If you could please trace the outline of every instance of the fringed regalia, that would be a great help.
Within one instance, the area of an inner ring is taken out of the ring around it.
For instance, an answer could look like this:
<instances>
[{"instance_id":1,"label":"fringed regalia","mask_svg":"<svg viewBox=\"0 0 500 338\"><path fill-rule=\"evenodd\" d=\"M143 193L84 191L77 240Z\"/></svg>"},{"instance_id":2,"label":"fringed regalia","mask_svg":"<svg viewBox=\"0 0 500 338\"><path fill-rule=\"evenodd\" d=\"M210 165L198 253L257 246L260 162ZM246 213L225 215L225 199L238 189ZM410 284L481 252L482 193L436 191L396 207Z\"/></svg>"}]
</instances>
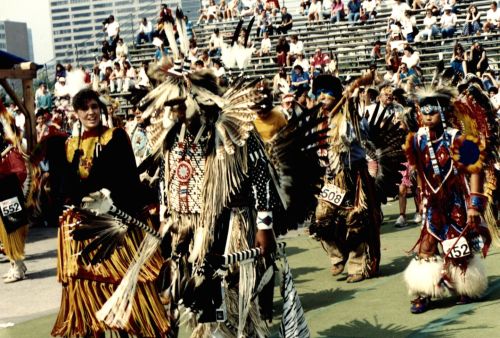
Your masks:
<instances>
[{"instance_id":1,"label":"fringed regalia","mask_svg":"<svg viewBox=\"0 0 500 338\"><path fill-rule=\"evenodd\" d=\"M22 149L19 135L16 132L14 121L0 101L0 186L2 187L0 193L0 242L3 246L4 251L9 259L11 267L7 273L3 277L5 282L14 282L25 278L26 267L24 263L25 247L25 243L28 232L27 208L31 204L30 187L32 171L32 167Z\"/></svg>"},{"instance_id":2,"label":"fringed regalia","mask_svg":"<svg viewBox=\"0 0 500 338\"><path fill-rule=\"evenodd\" d=\"M348 282L354 282L377 275L380 262L380 248L381 202L386 202L386 197L395 194L396 183L400 181L401 176L398 170L404 157L400 148L404 138L398 124L393 123L394 113L383 111L379 114L380 105L376 106L376 111L368 121L364 119L360 120L357 114L356 100L347 96L353 90L346 90L345 101L339 103L333 112L323 109L322 113L329 118L327 123L330 129L326 141L328 148L320 151L323 165L326 169L321 192L318 197L315 219L309 230L322 244L330 257L333 275L339 275L347 266ZM370 161L375 169L370 173L367 166ZM342 93L331 93L339 97Z\"/></svg>"},{"instance_id":3,"label":"fringed regalia","mask_svg":"<svg viewBox=\"0 0 500 338\"><path fill-rule=\"evenodd\" d=\"M58 265L57 276L63 287L63 291L60 310L51 335L69 337L103 333L110 328L96 318L96 313L113 294L127 270L144 236L138 229L124 233L122 242L108 260L96 260L85 248L90 241L76 241L69 235L81 220L81 214L71 209L67 209L60 218L60 227L58 233ZM131 214L139 214L142 197L139 179L130 143L124 129L99 127L97 132L84 132L82 136L70 138L66 145L67 166L62 184L65 188L65 200L67 204L80 205L82 198L91 192L104 188L109 189L117 204ZM169 324L155 284L162 262L161 256L157 253L142 269L140 273L131 316L121 329L127 333L143 337L155 337L165 335L169 330ZM91 224L96 227L100 224ZM109 248L110 252L115 248Z\"/></svg>"},{"instance_id":4,"label":"fringed regalia","mask_svg":"<svg viewBox=\"0 0 500 338\"><path fill-rule=\"evenodd\" d=\"M440 88L435 91L426 91L421 93L418 109L421 117L430 114L440 114L441 123L432 128L423 125L416 133L409 133L405 147L409 163L415 168L419 178L423 208L423 223L419 239L414 248L416 255L407 268L404 275L410 294L416 299L412 301L412 313L419 313L425 311L431 298L438 298L444 296L448 290L460 296L462 301L479 298L487 288L487 278L482 259L486 254L491 241L491 235L496 233L496 225L490 226L484 222L484 217L473 222L468 215L468 210L475 210L482 214L489 203L486 195L492 182L483 175L494 156L494 149L488 156L485 151L491 143L493 120L489 116L491 112L486 111L479 103L488 104L487 98L478 92L479 88L471 86L463 96L456 98L454 92L445 88ZM470 180L473 175L479 176L479 188L475 188ZM461 130L446 125L458 126Z\"/></svg>"}]
</instances>

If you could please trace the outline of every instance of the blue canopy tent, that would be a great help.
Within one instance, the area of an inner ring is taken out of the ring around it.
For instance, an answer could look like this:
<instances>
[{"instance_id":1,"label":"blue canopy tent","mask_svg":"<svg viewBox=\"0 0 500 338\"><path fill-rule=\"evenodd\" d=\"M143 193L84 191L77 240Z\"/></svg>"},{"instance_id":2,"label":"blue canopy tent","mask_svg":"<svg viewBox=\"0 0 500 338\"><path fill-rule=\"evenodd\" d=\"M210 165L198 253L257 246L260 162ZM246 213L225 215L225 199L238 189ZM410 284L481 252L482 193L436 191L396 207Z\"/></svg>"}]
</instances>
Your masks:
<instances>
[{"instance_id":1,"label":"blue canopy tent","mask_svg":"<svg viewBox=\"0 0 500 338\"><path fill-rule=\"evenodd\" d=\"M5 90L10 97L16 104L26 117L26 136L28 143L28 150L31 151L35 145L36 135L34 113L35 109L33 81L37 76L37 70L43 67L34 63L12 54L2 50L0 50L0 84ZM17 79L21 80L23 89L23 96L22 101L17 95L8 82L7 79Z\"/></svg>"}]
</instances>

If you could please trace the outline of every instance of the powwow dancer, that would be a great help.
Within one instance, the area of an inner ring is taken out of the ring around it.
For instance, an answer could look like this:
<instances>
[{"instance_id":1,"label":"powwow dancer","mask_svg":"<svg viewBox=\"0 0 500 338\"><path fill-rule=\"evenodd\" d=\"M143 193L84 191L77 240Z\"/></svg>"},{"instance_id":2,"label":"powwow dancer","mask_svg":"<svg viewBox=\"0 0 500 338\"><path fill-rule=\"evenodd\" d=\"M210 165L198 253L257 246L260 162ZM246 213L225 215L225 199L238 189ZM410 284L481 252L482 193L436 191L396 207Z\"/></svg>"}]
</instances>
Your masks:
<instances>
[{"instance_id":1,"label":"powwow dancer","mask_svg":"<svg viewBox=\"0 0 500 338\"><path fill-rule=\"evenodd\" d=\"M418 176L423 206L423 224L420 236L414 248L416 254L403 275L411 296L416 297L411 303L411 312L416 314L424 312L429 309L431 298L438 298L444 296L447 289L459 296L458 304L466 303L481 296L487 288L487 278L482 259L486 254L491 241L491 234L496 235L496 218L492 217L491 208L493 192L497 187L491 163L495 160L498 138L496 134L496 122L487 98L476 85L471 85L462 96L457 98L452 88L444 87L433 90L425 90L418 93L417 111L420 116L421 126L417 132L409 134L405 146L409 163L414 166ZM483 213L487 226L480 220Z\"/></svg>"},{"instance_id":2,"label":"powwow dancer","mask_svg":"<svg viewBox=\"0 0 500 338\"><path fill-rule=\"evenodd\" d=\"M360 282L377 274L380 262L380 233L381 217L380 202L386 202L385 195L395 195L401 176L398 170L404 156L400 148L404 141L404 135L397 124L392 123L394 113L386 114L386 109L379 115L379 103L370 121L359 120L357 112L357 101L351 94L359 84L371 80L369 75L356 81L343 93L339 79L329 75L317 76L313 84L313 92L318 96L322 106L322 113L329 118L328 122L330 129L327 140L328 148L322 151L323 164L326 168L322 190L319 195L315 218L309 229L310 234L319 239L330 258L332 266L331 271L334 276L341 274L347 265L347 283Z\"/></svg>"},{"instance_id":3,"label":"powwow dancer","mask_svg":"<svg viewBox=\"0 0 500 338\"><path fill-rule=\"evenodd\" d=\"M265 320L272 318L273 263L266 259L248 263L231 261L223 270L216 266L217 257L237 257L246 250L257 246L265 258L274 252L276 244L274 232L281 232L293 223L289 217L283 225L275 216L274 211L300 204L294 197L299 194L290 187L298 179L297 186L303 185L309 187L300 192L305 205L314 200L315 182L319 177L307 177L307 181L297 174L297 169L289 170L290 162L298 158L287 153L302 154L302 169L317 160L316 150L318 134L311 131L317 123L317 119L295 120L289 123L269 147L269 154L280 168L276 170L272 167L258 134L254 130L255 110L266 97L254 82L241 78L223 94L213 73L209 71L192 72L184 70L178 53L174 52L173 68L159 69L156 78L164 80L143 99L145 109L142 118L146 127L151 155L141 165L158 174L159 205L163 253L168 259L164 267L162 296L166 301L175 335L181 320L186 320L193 326L192 337L205 337L214 335L222 337L263 337L269 335ZM132 294L137 269L159 245L158 234L149 233L141 246L141 251L118 290L97 315L110 325L117 326L129 315L121 309L129 302L125 299ZM288 337L308 337L309 333L298 298L294 290L284 303L292 310L283 316L282 335ZM99 196L103 192L92 195L93 202L85 206L87 210L103 212L106 201ZM286 293L293 289L290 272L286 268ZM113 239L103 237L103 232L96 229L96 237L113 244ZM181 39L184 35L181 21L177 25ZM304 216L295 211L295 224ZM175 40L170 40L171 48L176 51ZM77 228L72 236L79 236ZM171 35L167 24L167 37Z\"/></svg>"},{"instance_id":4,"label":"powwow dancer","mask_svg":"<svg viewBox=\"0 0 500 338\"><path fill-rule=\"evenodd\" d=\"M68 337L93 335L97 337L104 336L104 331L111 329L96 318L96 313L113 293L124 275L143 237L140 231L122 231L119 235L121 240L108 247L102 255L96 255L86 246L89 241L74 241L70 235L75 228L79 228L81 238L86 239L85 233L89 231L81 222L85 222L84 216L69 208L60 218L60 227L58 233L58 279L63 285L61 306L51 335ZM64 169L58 168L63 189L62 194L66 204L80 205L83 197L94 191L104 188L109 189L117 205L128 213L139 217L144 200L134 157L129 140L125 131L119 128L108 128L103 126L100 115L106 112L106 107L100 100L98 94L89 89L82 89L73 99L73 105L81 124L80 134L67 140L63 163ZM170 328L163 306L160 301L155 284L162 262L158 253L142 269L139 276L130 319L124 322L119 332L122 337L129 334L145 337L165 336ZM92 229L106 226L97 220L86 225Z\"/></svg>"},{"instance_id":5,"label":"powwow dancer","mask_svg":"<svg viewBox=\"0 0 500 338\"><path fill-rule=\"evenodd\" d=\"M16 130L15 122L0 100L0 187L0 243L2 243L4 251L10 262L10 269L3 277L4 283L11 283L24 279L27 268L24 262L25 248L25 243L28 232L28 223L26 210L31 199L29 195L31 178L31 166L28 161L28 157L24 153L21 147L21 139Z\"/></svg>"}]
</instances>

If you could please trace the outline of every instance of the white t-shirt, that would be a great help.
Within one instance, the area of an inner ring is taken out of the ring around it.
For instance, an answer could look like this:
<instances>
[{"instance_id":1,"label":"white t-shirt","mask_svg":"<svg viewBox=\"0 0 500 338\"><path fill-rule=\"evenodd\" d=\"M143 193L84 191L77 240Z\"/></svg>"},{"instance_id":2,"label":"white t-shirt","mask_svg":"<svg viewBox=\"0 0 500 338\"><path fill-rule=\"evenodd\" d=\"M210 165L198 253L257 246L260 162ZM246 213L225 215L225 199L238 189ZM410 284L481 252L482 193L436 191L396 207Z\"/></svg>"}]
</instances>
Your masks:
<instances>
[{"instance_id":1,"label":"white t-shirt","mask_svg":"<svg viewBox=\"0 0 500 338\"><path fill-rule=\"evenodd\" d=\"M490 8L487 12L486 16L486 20L491 23L497 25L500 20L500 12L497 8L496 12L491 9Z\"/></svg>"},{"instance_id":2,"label":"white t-shirt","mask_svg":"<svg viewBox=\"0 0 500 338\"><path fill-rule=\"evenodd\" d=\"M152 25L150 21L149 20L145 26L141 21L141 23L139 28L139 32L145 33L146 34L152 32Z\"/></svg>"},{"instance_id":3,"label":"white t-shirt","mask_svg":"<svg viewBox=\"0 0 500 338\"><path fill-rule=\"evenodd\" d=\"M423 22L425 29L431 29L433 25L434 25L437 23L437 19L436 16L426 17L428 16L424 17Z\"/></svg>"},{"instance_id":4,"label":"white t-shirt","mask_svg":"<svg viewBox=\"0 0 500 338\"><path fill-rule=\"evenodd\" d=\"M441 17L440 23L443 29L444 28L448 28L455 27L457 22L457 16L453 13L449 14L451 15L443 14Z\"/></svg>"},{"instance_id":5,"label":"white t-shirt","mask_svg":"<svg viewBox=\"0 0 500 338\"><path fill-rule=\"evenodd\" d=\"M224 67L219 67L221 68L217 69L215 68L216 67L212 68L215 75L215 76L219 78L220 77L225 75L225 71Z\"/></svg>"},{"instance_id":6,"label":"white t-shirt","mask_svg":"<svg viewBox=\"0 0 500 338\"><path fill-rule=\"evenodd\" d=\"M404 12L407 10L411 10L407 3L404 1L402 1L399 5L395 3L393 5L391 14L390 18L394 20L395 21L400 21L403 16L404 16Z\"/></svg>"},{"instance_id":7,"label":"white t-shirt","mask_svg":"<svg viewBox=\"0 0 500 338\"><path fill-rule=\"evenodd\" d=\"M223 39L221 35L217 36L213 33L210 38L209 43L209 44L213 46L213 48L222 48L223 44Z\"/></svg>"},{"instance_id":8,"label":"white t-shirt","mask_svg":"<svg viewBox=\"0 0 500 338\"><path fill-rule=\"evenodd\" d=\"M303 58L302 61L299 61L299 59L296 59L293 64L292 66L292 70L296 65L300 65L303 68L304 72L309 72L310 65L308 60L305 58Z\"/></svg>"},{"instance_id":9,"label":"white t-shirt","mask_svg":"<svg viewBox=\"0 0 500 338\"><path fill-rule=\"evenodd\" d=\"M269 51L271 50L271 42L270 38L263 38L261 42L261 50L263 49L267 49L265 50Z\"/></svg>"},{"instance_id":10,"label":"white t-shirt","mask_svg":"<svg viewBox=\"0 0 500 338\"><path fill-rule=\"evenodd\" d=\"M315 13L319 13L321 10L320 4L322 3L317 2L315 3L311 3L308 12L310 14Z\"/></svg>"},{"instance_id":11,"label":"white t-shirt","mask_svg":"<svg viewBox=\"0 0 500 338\"><path fill-rule=\"evenodd\" d=\"M414 52L411 56L407 57L405 54L401 59L401 62L406 64L409 70L410 69L413 67L418 65L420 61L419 54L418 52Z\"/></svg>"},{"instance_id":12,"label":"white t-shirt","mask_svg":"<svg viewBox=\"0 0 500 338\"><path fill-rule=\"evenodd\" d=\"M297 54L301 52L303 52L304 48L303 43L302 41L297 41L297 43L289 43L290 49L289 53L292 54Z\"/></svg>"},{"instance_id":13,"label":"white t-shirt","mask_svg":"<svg viewBox=\"0 0 500 338\"><path fill-rule=\"evenodd\" d=\"M119 26L118 22L116 21L113 22L106 25L106 32L107 30L108 37L113 37L117 35L118 34Z\"/></svg>"}]
</instances>

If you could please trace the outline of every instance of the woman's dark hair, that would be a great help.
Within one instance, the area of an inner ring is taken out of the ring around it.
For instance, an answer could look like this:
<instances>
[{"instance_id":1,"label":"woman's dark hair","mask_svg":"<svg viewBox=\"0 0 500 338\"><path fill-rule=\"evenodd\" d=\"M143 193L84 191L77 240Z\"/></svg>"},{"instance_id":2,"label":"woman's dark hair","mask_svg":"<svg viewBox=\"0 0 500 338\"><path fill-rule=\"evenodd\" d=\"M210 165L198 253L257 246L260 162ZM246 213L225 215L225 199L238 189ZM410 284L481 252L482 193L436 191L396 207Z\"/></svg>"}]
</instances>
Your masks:
<instances>
[{"instance_id":1,"label":"woman's dark hair","mask_svg":"<svg viewBox=\"0 0 500 338\"><path fill-rule=\"evenodd\" d=\"M80 110L84 110L88 109L88 102L91 100L95 100L98 104L101 110L102 111L106 111L106 108L104 104L99 98L99 94L91 89L81 89L74 97L72 103L72 105L75 111Z\"/></svg>"}]
</instances>

